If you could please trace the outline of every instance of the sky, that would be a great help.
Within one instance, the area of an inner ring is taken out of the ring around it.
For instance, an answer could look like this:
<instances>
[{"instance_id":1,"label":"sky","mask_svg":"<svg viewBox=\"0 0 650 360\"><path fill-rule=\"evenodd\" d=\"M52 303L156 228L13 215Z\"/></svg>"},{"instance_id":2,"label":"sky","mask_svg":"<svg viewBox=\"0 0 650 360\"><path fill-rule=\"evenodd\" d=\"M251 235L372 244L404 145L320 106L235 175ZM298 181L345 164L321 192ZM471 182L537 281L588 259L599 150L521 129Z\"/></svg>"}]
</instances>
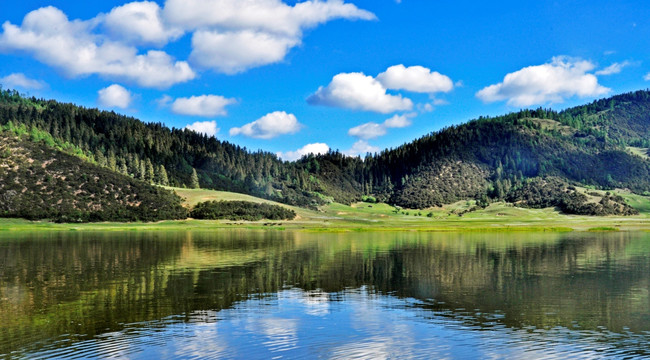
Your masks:
<instances>
[{"instance_id":1,"label":"sky","mask_svg":"<svg viewBox=\"0 0 650 360\"><path fill-rule=\"evenodd\" d=\"M533 1L319 0L191 0L127 1L25 0L0 3L0 85L29 95L113 111L149 122L161 122L170 127L187 128L257 151L261 148L290 161L310 152L319 153L332 148L353 156L395 147L429 133L482 116L496 116L526 108L548 107L559 110L624 92L650 87L650 4L645 1Z\"/></svg>"}]
</instances>

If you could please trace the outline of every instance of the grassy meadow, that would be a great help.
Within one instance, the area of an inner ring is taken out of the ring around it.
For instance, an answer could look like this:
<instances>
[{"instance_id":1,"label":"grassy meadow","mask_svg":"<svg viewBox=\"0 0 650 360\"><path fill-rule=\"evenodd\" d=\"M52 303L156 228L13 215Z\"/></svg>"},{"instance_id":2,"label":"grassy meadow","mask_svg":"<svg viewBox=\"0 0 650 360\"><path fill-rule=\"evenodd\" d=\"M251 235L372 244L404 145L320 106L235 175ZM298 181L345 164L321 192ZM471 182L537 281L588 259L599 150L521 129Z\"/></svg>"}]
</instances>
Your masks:
<instances>
[{"instance_id":1,"label":"grassy meadow","mask_svg":"<svg viewBox=\"0 0 650 360\"><path fill-rule=\"evenodd\" d=\"M184 199L184 205L189 208L202 201L215 200L236 200L275 204L295 210L297 218L290 221L267 221L193 220L165 221L146 223L113 223L109 222L76 224L59 224L46 221L30 221L19 219L0 219L0 231L20 231L93 230L98 231L155 230L214 229L238 228L262 230L297 230L313 232L382 231L587 231L650 230L650 197L637 195L622 190L615 192L624 197L628 203L640 211L640 215L627 217L609 216L605 217L565 215L552 208L542 209L532 209L520 208L501 202L492 203L486 209L474 210L475 201L463 201L441 207L417 210L409 209L399 209L383 203L375 204L361 202L349 205L334 203L323 206L317 211L285 205L243 194L199 189L189 189L171 188Z\"/></svg>"}]
</instances>

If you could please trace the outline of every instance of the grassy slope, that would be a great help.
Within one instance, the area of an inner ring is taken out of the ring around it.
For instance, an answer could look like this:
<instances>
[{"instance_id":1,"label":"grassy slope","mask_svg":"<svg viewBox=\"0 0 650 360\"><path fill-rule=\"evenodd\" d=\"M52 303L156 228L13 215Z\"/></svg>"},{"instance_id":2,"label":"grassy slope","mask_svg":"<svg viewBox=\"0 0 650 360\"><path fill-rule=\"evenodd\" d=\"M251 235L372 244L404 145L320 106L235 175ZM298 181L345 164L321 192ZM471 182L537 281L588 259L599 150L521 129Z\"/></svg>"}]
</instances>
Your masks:
<instances>
[{"instance_id":1,"label":"grassy slope","mask_svg":"<svg viewBox=\"0 0 650 360\"><path fill-rule=\"evenodd\" d=\"M313 211L268 200L244 194L230 192L201 189L190 189L167 187L167 189L175 191L183 200L183 205L189 209L190 209L200 202L218 200L229 201L246 201L250 202L271 204L281 206L295 211L298 216L298 219L305 218L312 218L317 216L318 212Z\"/></svg>"},{"instance_id":2,"label":"grassy slope","mask_svg":"<svg viewBox=\"0 0 650 360\"><path fill-rule=\"evenodd\" d=\"M650 159L650 156L648 156L648 148L632 147L627 146L626 148L630 153L641 157L645 159Z\"/></svg>"},{"instance_id":3,"label":"grassy slope","mask_svg":"<svg viewBox=\"0 0 650 360\"><path fill-rule=\"evenodd\" d=\"M473 201L463 201L441 207L424 210L398 210L386 204L355 203L350 206L334 203L322 207L320 212L275 203L295 210L299 217L292 221L258 221L254 222L232 221L204 221L198 220L164 221L153 223L104 223L82 224L55 224L47 222L32 222L14 219L0 219L0 230L97 230L101 231L124 230L172 230L234 228L319 231L550 231L587 230L599 228L615 228L623 230L650 230L650 198L633 194L623 191L616 191L621 195L633 206L641 211L641 215L629 217L598 217L563 215L553 209L530 209L518 208L506 203L494 203L485 209L466 213L461 216L457 214L473 206ZM270 201L242 194L198 189L174 189L184 200L184 204L189 207L199 202L209 200L239 200L263 203L274 203ZM426 216L431 211L432 217Z\"/></svg>"}]
</instances>

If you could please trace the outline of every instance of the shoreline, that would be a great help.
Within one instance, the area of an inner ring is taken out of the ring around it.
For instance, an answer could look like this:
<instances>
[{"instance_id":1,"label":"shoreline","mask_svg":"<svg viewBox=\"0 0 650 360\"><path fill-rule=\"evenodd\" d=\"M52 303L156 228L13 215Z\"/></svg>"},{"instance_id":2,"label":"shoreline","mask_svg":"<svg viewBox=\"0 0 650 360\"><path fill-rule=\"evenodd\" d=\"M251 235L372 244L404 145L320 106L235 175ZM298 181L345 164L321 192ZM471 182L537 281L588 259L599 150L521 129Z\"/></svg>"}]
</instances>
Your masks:
<instances>
[{"instance_id":1,"label":"shoreline","mask_svg":"<svg viewBox=\"0 0 650 360\"><path fill-rule=\"evenodd\" d=\"M433 220L426 223L419 221L409 224L405 222L398 224L393 221L369 223L366 219L334 219L326 221L302 220L280 221L240 221L218 220L168 220L150 223L140 222L129 223L115 222L83 223L55 223L44 220L36 221L13 218L0 218L0 232L85 231L133 231L232 230L269 231L297 231L317 233L356 232L570 232L574 231L593 232L638 231L650 231L650 219L642 217L625 218L621 217L591 218L580 217L578 218L554 219L550 221L540 220L521 220L513 219L509 222L494 218L439 220Z\"/></svg>"}]
</instances>

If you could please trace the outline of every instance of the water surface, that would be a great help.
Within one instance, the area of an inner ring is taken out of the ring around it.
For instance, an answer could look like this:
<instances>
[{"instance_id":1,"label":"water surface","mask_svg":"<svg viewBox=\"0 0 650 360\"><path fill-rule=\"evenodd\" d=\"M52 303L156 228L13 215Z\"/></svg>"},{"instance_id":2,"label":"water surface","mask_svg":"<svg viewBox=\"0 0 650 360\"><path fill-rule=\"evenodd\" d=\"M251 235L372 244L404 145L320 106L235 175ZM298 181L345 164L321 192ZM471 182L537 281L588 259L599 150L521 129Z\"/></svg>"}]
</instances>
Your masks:
<instances>
[{"instance_id":1,"label":"water surface","mask_svg":"<svg viewBox=\"0 0 650 360\"><path fill-rule=\"evenodd\" d=\"M0 357L59 358L333 358L539 358L650 357L650 234L640 233L497 234L465 233L377 233L317 234L277 231L222 230L213 232L79 232L0 234Z\"/></svg>"}]
</instances>

